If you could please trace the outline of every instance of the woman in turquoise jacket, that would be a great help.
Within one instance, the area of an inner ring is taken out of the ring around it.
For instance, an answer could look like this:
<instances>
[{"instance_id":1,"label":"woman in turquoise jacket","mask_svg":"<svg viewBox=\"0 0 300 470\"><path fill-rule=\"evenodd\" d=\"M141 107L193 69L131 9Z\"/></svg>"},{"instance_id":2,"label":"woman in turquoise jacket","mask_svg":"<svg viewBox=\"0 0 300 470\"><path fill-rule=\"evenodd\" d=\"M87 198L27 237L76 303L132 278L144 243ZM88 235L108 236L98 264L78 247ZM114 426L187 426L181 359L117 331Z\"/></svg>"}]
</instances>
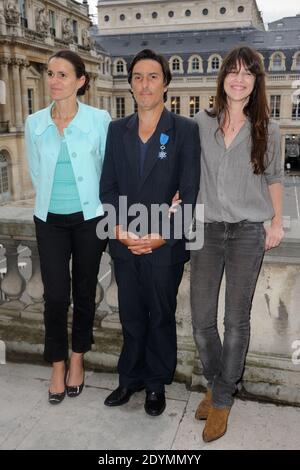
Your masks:
<instances>
[{"instance_id":1,"label":"woman in turquoise jacket","mask_svg":"<svg viewBox=\"0 0 300 470\"><path fill-rule=\"evenodd\" d=\"M28 117L25 128L26 147L31 177L36 193L34 217L44 291L45 308L44 312L45 330L45 341L44 358L53 365L51 380L49 390L49 403L54 404L61 403L66 394L70 397L78 396L82 391L84 383L83 354L90 350L93 339L92 330L95 312L95 296L99 266L102 254L105 249L107 240L97 238L96 227L103 214L103 209L99 197L99 184L105 148L107 129L111 119L107 112L86 105L77 100L77 96L83 96L89 85L89 78L82 60L79 55L69 50L62 50L53 55L48 62L48 85L53 104ZM72 289L73 305L72 350L70 358L68 375L65 381L69 347L68 342L67 319L71 290L71 279L69 265L72 257Z\"/></svg>"}]
</instances>

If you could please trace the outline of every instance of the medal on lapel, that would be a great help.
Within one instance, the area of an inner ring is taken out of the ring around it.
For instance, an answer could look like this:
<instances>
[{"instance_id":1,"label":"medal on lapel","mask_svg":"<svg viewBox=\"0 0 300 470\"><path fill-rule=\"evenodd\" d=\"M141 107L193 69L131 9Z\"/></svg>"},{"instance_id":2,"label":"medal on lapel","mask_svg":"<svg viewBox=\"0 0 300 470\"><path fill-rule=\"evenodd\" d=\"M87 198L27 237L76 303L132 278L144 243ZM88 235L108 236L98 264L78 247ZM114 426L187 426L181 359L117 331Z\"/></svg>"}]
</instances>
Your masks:
<instances>
[{"instance_id":1,"label":"medal on lapel","mask_svg":"<svg viewBox=\"0 0 300 470\"><path fill-rule=\"evenodd\" d=\"M167 152L165 151L166 147L165 146L167 143L169 139L169 136L163 133L161 133L160 138L160 150L158 156L159 159L165 159L167 156Z\"/></svg>"}]
</instances>

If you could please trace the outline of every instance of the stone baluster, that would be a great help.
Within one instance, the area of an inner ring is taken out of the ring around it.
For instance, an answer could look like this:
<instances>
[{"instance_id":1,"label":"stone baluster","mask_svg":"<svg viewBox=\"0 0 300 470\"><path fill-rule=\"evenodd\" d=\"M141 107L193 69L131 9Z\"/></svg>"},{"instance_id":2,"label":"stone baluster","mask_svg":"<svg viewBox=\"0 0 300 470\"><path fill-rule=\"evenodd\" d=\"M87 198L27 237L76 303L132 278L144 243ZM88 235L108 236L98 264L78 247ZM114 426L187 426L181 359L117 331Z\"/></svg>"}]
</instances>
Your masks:
<instances>
[{"instance_id":1,"label":"stone baluster","mask_svg":"<svg viewBox=\"0 0 300 470\"><path fill-rule=\"evenodd\" d=\"M113 260L110 258L111 277L110 284L107 289L105 295L105 300L111 311L102 321L102 327L104 328L121 330L121 326L119 318L118 297L118 292L117 285L115 277Z\"/></svg>"},{"instance_id":2,"label":"stone baluster","mask_svg":"<svg viewBox=\"0 0 300 470\"><path fill-rule=\"evenodd\" d=\"M15 311L17 316L19 316L21 310L23 310L25 304L20 299L23 293L25 288L26 282L22 275L20 274L18 266L18 249L19 241L10 238L1 242L5 248L6 254L6 273L1 283L1 290L5 295L6 299L2 306L8 309L11 309Z\"/></svg>"},{"instance_id":3,"label":"stone baluster","mask_svg":"<svg viewBox=\"0 0 300 470\"><path fill-rule=\"evenodd\" d=\"M31 253L32 271L31 276L27 283L25 293L30 297L31 303L25 307L21 314L21 316L25 318L29 318L40 319L44 308L43 300L43 296L44 290L41 276L39 256L38 251L37 244L35 240L26 240L26 244L30 249Z\"/></svg>"},{"instance_id":4,"label":"stone baluster","mask_svg":"<svg viewBox=\"0 0 300 470\"><path fill-rule=\"evenodd\" d=\"M96 291L95 301L96 307L96 312L100 304L104 298L104 290L100 282L99 281L97 282Z\"/></svg>"},{"instance_id":5,"label":"stone baluster","mask_svg":"<svg viewBox=\"0 0 300 470\"><path fill-rule=\"evenodd\" d=\"M178 357L176 370L177 376L185 376L187 370L189 375L192 375L195 365L195 358L196 348L193 340L192 327L190 304L190 263L186 263L185 266L181 283L179 287L177 299L176 319L177 331ZM184 349L184 354L181 353Z\"/></svg>"},{"instance_id":6,"label":"stone baluster","mask_svg":"<svg viewBox=\"0 0 300 470\"><path fill-rule=\"evenodd\" d=\"M179 287L177 298L176 322L177 324L177 335L184 337L190 337L192 334L191 316L190 307L190 263L186 263L181 283Z\"/></svg>"}]
</instances>

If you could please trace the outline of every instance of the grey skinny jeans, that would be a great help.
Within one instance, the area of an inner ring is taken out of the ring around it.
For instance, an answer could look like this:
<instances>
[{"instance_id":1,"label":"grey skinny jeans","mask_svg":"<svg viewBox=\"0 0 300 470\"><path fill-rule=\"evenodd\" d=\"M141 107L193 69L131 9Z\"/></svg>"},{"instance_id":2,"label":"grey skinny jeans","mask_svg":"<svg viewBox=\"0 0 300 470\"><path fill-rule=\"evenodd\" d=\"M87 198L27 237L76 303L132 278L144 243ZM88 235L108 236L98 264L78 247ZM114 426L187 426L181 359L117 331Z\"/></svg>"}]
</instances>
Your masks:
<instances>
[{"instance_id":1,"label":"grey skinny jeans","mask_svg":"<svg viewBox=\"0 0 300 470\"><path fill-rule=\"evenodd\" d=\"M232 406L237 384L242 377L250 336L250 312L254 293L264 254L265 234L263 223L242 221L237 223L216 222L204 224L204 247L200 250L191 252L191 302L193 329L194 336L203 368L203 373L208 382L208 388L212 388L213 405L220 408ZM224 270L226 279L224 334L223 345L221 342L217 327L218 298Z\"/></svg>"}]
</instances>

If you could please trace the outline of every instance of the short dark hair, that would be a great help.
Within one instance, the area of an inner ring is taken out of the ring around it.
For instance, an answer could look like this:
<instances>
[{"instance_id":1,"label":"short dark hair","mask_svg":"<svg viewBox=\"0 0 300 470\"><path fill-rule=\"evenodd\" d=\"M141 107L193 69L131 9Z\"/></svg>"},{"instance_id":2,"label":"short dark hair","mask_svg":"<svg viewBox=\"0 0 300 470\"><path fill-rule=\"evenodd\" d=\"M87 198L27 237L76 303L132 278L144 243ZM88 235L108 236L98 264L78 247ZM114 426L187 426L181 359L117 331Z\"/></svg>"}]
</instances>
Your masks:
<instances>
[{"instance_id":1,"label":"short dark hair","mask_svg":"<svg viewBox=\"0 0 300 470\"><path fill-rule=\"evenodd\" d=\"M144 49L135 55L129 67L128 74L128 82L131 86L132 78L133 68L139 61L144 60L154 60L160 64L163 72L164 80L164 85L168 86L172 79L172 75L170 69L169 64L165 57L149 49ZM168 101L167 100L167 90L164 94L164 102Z\"/></svg>"},{"instance_id":2,"label":"short dark hair","mask_svg":"<svg viewBox=\"0 0 300 470\"><path fill-rule=\"evenodd\" d=\"M49 63L51 59L56 58L61 58L66 60L72 64L74 68L75 72L77 78L82 78L80 77L85 76L85 82L83 86L77 90L77 96L81 96L85 94L85 93L89 88L90 77L88 73L87 73L85 69L85 65L81 57L76 53L68 49L64 50L64 49L58 51L50 57L48 63Z\"/></svg>"}]
</instances>

